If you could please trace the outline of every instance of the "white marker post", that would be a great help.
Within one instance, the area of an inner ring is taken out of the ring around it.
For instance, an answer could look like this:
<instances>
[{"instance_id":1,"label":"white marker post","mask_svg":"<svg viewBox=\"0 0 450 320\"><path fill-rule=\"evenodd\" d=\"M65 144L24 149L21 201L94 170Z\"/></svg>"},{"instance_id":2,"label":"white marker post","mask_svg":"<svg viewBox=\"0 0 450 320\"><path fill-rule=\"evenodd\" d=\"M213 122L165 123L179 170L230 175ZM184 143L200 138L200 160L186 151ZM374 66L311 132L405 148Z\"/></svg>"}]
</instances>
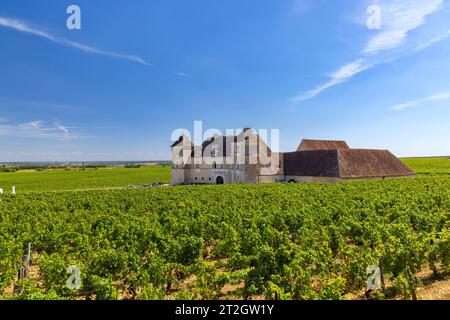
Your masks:
<instances>
[{"instance_id":1,"label":"white marker post","mask_svg":"<svg viewBox=\"0 0 450 320\"><path fill-rule=\"evenodd\" d=\"M11 194L14 195L16 194L16 191L15 186L12 186L11 189Z\"/></svg>"},{"instance_id":2,"label":"white marker post","mask_svg":"<svg viewBox=\"0 0 450 320\"><path fill-rule=\"evenodd\" d=\"M1 187L0 189L0 195L4 194L3 193L3 189Z\"/></svg>"}]
</instances>

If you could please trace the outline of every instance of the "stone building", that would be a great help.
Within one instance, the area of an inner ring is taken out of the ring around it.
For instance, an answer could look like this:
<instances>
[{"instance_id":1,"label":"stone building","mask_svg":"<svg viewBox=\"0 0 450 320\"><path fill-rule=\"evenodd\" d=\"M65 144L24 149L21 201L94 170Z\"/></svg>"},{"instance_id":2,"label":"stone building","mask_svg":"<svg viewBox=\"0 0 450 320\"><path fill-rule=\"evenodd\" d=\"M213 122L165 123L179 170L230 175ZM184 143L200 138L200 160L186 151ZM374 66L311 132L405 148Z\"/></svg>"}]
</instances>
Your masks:
<instances>
[{"instance_id":1,"label":"stone building","mask_svg":"<svg viewBox=\"0 0 450 320\"><path fill-rule=\"evenodd\" d=\"M172 154L172 185L195 184L231 184L284 182L335 182L350 179L379 179L403 177L415 177L415 172L387 150L352 149L343 141L302 140L297 150L293 152L281 153L272 152L263 139L252 130L247 128L237 135L225 136L215 136L205 141L199 146L194 145L188 137L183 135L171 146Z\"/></svg>"}]
</instances>

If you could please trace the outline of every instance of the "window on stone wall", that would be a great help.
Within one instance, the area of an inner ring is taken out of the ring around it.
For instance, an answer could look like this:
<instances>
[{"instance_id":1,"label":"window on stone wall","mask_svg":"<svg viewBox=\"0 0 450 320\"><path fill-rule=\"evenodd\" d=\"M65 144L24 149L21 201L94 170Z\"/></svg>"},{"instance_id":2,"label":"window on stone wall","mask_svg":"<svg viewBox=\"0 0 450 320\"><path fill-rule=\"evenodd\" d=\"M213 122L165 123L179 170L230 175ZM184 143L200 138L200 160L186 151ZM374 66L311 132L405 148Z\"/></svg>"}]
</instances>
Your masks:
<instances>
[{"instance_id":1,"label":"window on stone wall","mask_svg":"<svg viewBox=\"0 0 450 320\"><path fill-rule=\"evenodd\" d=\"M217 163L215 162L213 162L213 168L216 169L217 169Z\"/></svg>"}]
</instances>

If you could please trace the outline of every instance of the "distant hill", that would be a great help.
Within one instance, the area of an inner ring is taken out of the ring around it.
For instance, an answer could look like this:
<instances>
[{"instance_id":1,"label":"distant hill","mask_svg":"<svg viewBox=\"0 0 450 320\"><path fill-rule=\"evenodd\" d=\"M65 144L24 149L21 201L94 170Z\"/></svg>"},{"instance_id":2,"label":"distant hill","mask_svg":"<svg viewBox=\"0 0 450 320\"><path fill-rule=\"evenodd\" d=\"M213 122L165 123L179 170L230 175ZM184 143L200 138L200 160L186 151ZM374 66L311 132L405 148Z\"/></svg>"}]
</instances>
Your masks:
<instances>
[{"instance_id":1,"label":"distant hill","mask_svg":"<svg viewBox=\"0 0 450 320\"><path fill-rule=\"evenodd\" d=\"M172 162L165 160L150 160L148 161L83 161L65 162L61 161L33 162L0 162L0 167L14 167L20 169L29 169L50 168L73 167L114 167L137 166L151 166L164 165L168 165Z\"/></svg>"}]
</instances>

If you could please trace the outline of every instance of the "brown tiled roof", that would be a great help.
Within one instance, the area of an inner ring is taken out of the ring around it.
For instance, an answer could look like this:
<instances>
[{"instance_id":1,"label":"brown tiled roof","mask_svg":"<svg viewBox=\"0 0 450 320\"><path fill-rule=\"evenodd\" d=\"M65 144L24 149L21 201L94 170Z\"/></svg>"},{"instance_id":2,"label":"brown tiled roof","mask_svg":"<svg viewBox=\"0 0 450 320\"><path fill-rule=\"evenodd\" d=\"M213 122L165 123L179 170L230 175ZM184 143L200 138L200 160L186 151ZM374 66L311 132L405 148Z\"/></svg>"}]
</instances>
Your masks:
<instances>
[{"instance_id":1,"label":"brown tiled roof","mask_svg":"<svg viewBox=\"0 0 450 320\"><path fill-rule=\"evenodd\" d=\"M284 174L290 176L302 176L325 177L339 177L339 164L337 150L314 150L312 151L301 151L284 154Z\"/></svg>"},{"instance_id":2,"label":"brown tiled roof","mask_svg":"<svg viewBox=\"0 0 450 320\"><path fill-rule=\"evenodd\" d=\"M376 150L354 149L348 150L338 150L339 158L340 176L343 178L363 178L386 177L391 177L414 176L415 172L390 152L386 150Z\"/></svg>"},{"instance_id":3,"label":"brown tiled roof","mask_svg":"<svg viewBox=\"0 0 450 320\"><path fill-rule=\"evenodd\" d=\"M302 140L297 150L297 151L318 150L330 150L345 149L349 149L349 147L345 141L320 140L313 140L306 139Z\"/></svg>"},{"instance_id":4,"label":"brown tiled roof","mask_svg":"<svg viewBox=\"0 0 450 320\"><path fill-rule=\"evenodd\" d=\"M284 154L284 169L285 175L292 176L332 177L339 177L344 179L355 178L378 178L393 177L414 176L416 173L388 151L384 150L341 149L339 150L322 150L300 151Z\"/></svg>"}]
</instances>

